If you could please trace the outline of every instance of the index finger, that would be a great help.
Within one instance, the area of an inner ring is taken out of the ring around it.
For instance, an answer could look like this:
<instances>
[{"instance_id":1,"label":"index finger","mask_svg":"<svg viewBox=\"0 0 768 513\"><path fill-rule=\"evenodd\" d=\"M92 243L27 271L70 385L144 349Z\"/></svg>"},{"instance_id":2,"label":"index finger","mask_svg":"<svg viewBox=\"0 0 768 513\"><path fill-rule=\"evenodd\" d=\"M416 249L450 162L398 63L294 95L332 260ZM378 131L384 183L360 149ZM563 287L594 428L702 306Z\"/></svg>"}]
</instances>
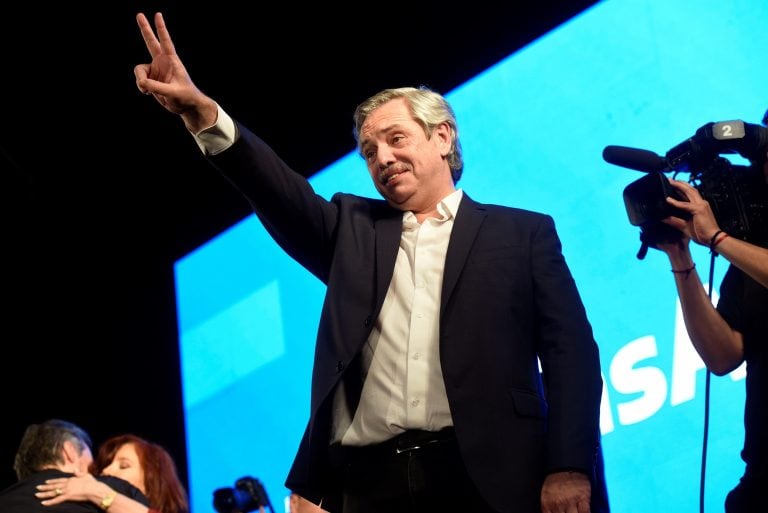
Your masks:
<instances>
[{"instance_id":1,"label":"index finger","mask_svg":"<svg viewBox=\"0 0 768 513\"><path fill-rule=\"evenodd\" d=\"M674 187L683 192L690 200L692 197L697 199L701 197L699 191L694 187L690 184L686 182L678 180L670 180L670 184Z\"/></svg>"},{"instance_id":2,"label":"index finger","mask_svg":"<svg viewBox=\"0 0 768 513\"><path fill-rule=\"evenodd\" d=\"M684 181L673 179L669 180L671 184L676 186L685 190L689 190L694 188L690 185L690 184Z\"/></svg>"}]
</instances>

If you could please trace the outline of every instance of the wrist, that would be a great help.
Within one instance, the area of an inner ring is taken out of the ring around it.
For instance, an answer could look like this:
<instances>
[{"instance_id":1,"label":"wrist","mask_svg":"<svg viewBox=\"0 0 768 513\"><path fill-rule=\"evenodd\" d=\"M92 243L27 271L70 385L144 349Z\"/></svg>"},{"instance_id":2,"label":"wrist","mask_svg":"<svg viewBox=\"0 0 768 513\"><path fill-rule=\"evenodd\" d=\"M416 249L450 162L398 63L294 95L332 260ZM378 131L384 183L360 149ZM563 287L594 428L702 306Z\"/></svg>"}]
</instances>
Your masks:
<instances>
[{"instance_id":1,"label":"wrist","mask_svg":"<svg viewBox=\"0 0 768 513\"><path fill-rule=\"evenodd\" d=\"M708 247L712 253L716 253L715 249L717 245L721 243L725 238L730 236L724 231L719 229L710 237Z\"/></svg>"},{"instance_id":2,"label":"wrist","mask_svg":"<svg viewBox=\"0 0 768 513\"><path fill-rule=\"evenodd\" d=\"M204 97L192 106L182 111L180 114L188 130L194 134L198 134L199 132L216 124L218 116L218 104L210 98Z\"/></svg>"},{"instance_id":3,"label":"wrist","mask_svg":"<svg viewBox=\"0 0 768 513\"><path fill-rule=\"evenodd\" d=\"M113 503L117 495L116 491L108 487L108 490L101 498L98 504L100 508L104 511L108 511L110 507Z\"/></svg>"},{"instance_id":4,"label":"wrist","mask_svg":"<svg viewBox=\"0 0 768 513\"><path fill-rule=\"evenodd\" d=\"M670 264L673 269L687 269L693 265L693 257L690 251L680 251L668 252L667 256Z\"/></svg>"},{"instance_id":5,"label":"wrist","mask_svg":"<svg viewBox=\"0 0 768 513\"><path fill-rule=\"evenodd\" d=\"M722 230L718 230L712 237L710 240L710 249L714 254L716 251L716 247L724 240L730 235Z\"/></svg>"},{"instance_id":6,"label":"wrist","mask_svg":"<svg viewBox=\"0 0 768 513\"><path fill-rule=\"evenodd\" d=\"M696 266L694 262L690 266L683 268L672 268L671 271L673 274L682 276L686 280L692 272L694 271Z\"/></svg>"}]
</instances>

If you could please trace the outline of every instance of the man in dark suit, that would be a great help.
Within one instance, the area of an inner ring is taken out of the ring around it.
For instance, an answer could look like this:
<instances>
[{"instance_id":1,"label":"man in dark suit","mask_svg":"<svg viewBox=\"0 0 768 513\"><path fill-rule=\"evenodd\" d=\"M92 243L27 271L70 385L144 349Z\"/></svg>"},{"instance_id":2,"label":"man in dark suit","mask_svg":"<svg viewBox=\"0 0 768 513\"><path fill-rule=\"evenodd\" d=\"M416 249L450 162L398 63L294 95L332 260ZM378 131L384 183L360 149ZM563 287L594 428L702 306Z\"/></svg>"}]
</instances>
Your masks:
<instances>
[{"instance_id":1,"label":"man in dark suit","mask_svg":"<svg viewBox=\"0 0 768 513\"><path fill-rule=\"evenodd\" d=\"M137 86L180 117L212 164L243 193L268 231L283 249L328 286L316 342L312 387L311 416L286 485L331 512L358 513L410 512L588 512L599 436L598 422L601 385L598 350L577 289L562 254L552 218L543 214L476 202L455 186L464 170L455 117L444 97L425 88L386 89L357 107L354 118L358 147L382 200L338 193L329 201L315 195L309 183L291 169L265 144L195 87L176 53L161 15L155 15L156 35L142 13L137 20L153 61L135 67Z\"/></svg>"},{"instance_id":2,"label":"man in dark suit","mask_svg":"<svg viewBox=\"0 0 768 513\"><path fill-rule=\"evenodd\" d=\"M39 424L32 424L26 429L16 454L14 468L18 478L17 482L0 492L0 513L95 513L108 510L112 513L148 513L147 499L140 491L124 480L109 476L95 477L87 495L81 494L82 490L69 490L66 482L54 485L45 484L47 480L86 475L93 460L91 438L82 428L70 422L52 419Z\"/></svg>"}]
</instances>

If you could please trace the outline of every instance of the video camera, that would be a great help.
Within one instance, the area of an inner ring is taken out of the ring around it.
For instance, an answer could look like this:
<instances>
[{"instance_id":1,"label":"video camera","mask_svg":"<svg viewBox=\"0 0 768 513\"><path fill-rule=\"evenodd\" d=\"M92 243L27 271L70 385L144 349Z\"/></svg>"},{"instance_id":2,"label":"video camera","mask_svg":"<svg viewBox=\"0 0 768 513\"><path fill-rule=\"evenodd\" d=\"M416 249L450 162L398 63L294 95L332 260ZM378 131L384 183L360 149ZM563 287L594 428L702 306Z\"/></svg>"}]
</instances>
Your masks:
<instances>
[{"instance_id":1,"label":"video camera","mask_svg":"<svg viewBox=\"0 0 768 513\"><path fill-rule=\"evenodd\" d=\"M660 221L670 216L689 218L687 213L668 204L666 198L684 199L671 185L664 173L673 172L673 178L680 172L690 173L689 182L709 204L721 229L733 236L748 241L765 240L768 229L768 188L763 170L768 151L768 128L738 120L707 123L698 129L693 136L672 148L662 157L648 150L617 146L606 146L603 152L605 162L648 173L624 189L623 196L630 223L641 228L641 248L636 257L644 258L648 247L657 247L657 243L677 240L681 236L679 231ZM749 160L751 166L735 165L720 154L737 154Z\"/></svg>"},{"instance_id":2,"label":"video camera","mask_svg":"<svg viewBox=\"0 0 768 513\"><path fill-rule=\"evenodd\" d=\"M219 513L248 513L257 509L263 506L272 508L265 489L259 480L252 477L247 476L241 478L236 481L234 488L220 488L214 491L213 496L213 503L215 510Z\"/></svg>"}]
</instances>

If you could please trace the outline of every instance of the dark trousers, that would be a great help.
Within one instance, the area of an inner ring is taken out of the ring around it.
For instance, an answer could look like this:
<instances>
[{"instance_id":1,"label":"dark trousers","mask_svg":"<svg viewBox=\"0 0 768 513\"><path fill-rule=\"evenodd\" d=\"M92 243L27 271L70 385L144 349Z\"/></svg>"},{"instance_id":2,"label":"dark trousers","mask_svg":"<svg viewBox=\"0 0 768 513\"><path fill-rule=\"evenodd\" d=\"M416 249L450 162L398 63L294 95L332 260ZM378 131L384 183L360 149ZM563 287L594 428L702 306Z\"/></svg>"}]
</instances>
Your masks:
<instances>
[{"instance_id":1,"label":"dark trousers","mask_svg":"<svg viewBox=\"0 0 768 513\"><path fill-rule=\"evenodd\" d=\"M345 448L344 496L343 513L495 513L479 494L467 473L451 428L435 433L420 431L409 431L381 444L358 448Z\"/></svg>"}]
</instances>

